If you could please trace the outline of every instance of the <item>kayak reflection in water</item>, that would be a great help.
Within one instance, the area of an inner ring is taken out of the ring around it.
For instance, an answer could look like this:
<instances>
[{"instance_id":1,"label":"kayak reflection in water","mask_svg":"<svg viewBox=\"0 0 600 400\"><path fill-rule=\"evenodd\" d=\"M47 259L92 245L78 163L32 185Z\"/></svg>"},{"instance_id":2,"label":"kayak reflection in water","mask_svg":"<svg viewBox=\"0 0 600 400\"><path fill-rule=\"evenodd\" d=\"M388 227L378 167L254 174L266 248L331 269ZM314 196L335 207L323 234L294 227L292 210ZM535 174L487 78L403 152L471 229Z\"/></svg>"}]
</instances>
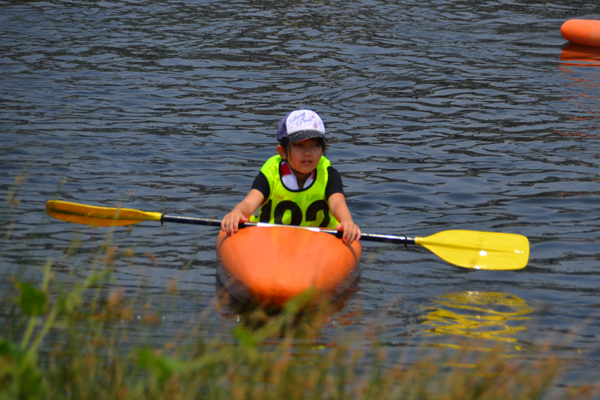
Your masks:
<instances>
[{"instance_id":1,"label":"kayak reflection in water","mask_svg":"<svg viewBox=\"0 0 600 400\"><path fill-rule=\"evenodd\" d=\"M280 122L277 132L278 145L276 149L278 154L268 159L262 167L247 196L228 214L222 220L222 229L229 235L236 233L240 222L258 222L313 227L331 228L343 232L343 241L348 244L360 239L361 233L360 229L353 221L344 197L342 180L338 171L332 167L328 159L324 157L327 147L325 139L325 126L317 113L311 110L304 109L291 112Z\"/></svg>"}]
</instances>

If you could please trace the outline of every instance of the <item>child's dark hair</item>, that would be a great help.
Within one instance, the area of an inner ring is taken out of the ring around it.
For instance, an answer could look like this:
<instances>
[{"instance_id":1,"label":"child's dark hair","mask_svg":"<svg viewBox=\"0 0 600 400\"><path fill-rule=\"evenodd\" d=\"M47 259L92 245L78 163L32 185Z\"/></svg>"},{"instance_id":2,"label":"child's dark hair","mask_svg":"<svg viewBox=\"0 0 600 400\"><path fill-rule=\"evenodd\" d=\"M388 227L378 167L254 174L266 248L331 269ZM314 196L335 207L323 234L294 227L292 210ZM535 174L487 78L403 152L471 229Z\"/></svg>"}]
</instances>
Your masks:
<instances>
[{"instance_id":1,"label":"child's dark hair","mask_svg":"<svg viewBox=\"0 0 600 400\"><path fill-rule=\"evenodd\" d=\"M292 145L287 137L285 137L279 142L286 152L287 153L289 153L289 149L293 146ZM323 151L323 155L325 155L327 150L327 143L324 138L319 137L317 138L313 138L316 139L320 147Z\"/></svg>"}]
</instances>

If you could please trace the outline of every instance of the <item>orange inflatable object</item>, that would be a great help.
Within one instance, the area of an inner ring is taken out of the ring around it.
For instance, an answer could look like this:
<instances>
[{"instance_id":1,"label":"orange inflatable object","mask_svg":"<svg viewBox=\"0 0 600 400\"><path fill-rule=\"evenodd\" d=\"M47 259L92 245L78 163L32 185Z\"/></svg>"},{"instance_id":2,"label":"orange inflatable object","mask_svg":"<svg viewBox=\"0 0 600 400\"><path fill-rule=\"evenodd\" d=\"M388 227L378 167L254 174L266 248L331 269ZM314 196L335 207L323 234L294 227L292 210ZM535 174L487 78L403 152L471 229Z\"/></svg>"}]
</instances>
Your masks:
<instances>
[{"instance_id":1,"label":"orange inflatable object","mask_svg":"<svg viewBox=\"0 0 600 400\"><path fill-rule=\"evenodd\" d=\"M582 45L600 47L600 20L594 20L572 19L574 20L569 20L564 23L561 28L561 33L563 37L571 42Z\"/></svg>"},{"instance_id":2,"label":"orange inflatable object","mask_svg":"<svg viewBox=\"0 0 600 400\"><path fill-rule=\"evenodd\" d=\"M360 242L354 242L350 245L345 245L343 241L330 234L293 227L246 227L229 237L221 230L217 240L218 275L225 288L236 298L246 303L259 304L266 307L279 308L294 296L312 289L317 296L314 301L335 299L349 287L359 274L358 268L362 250Z\"/></svg>"}]
</instances>

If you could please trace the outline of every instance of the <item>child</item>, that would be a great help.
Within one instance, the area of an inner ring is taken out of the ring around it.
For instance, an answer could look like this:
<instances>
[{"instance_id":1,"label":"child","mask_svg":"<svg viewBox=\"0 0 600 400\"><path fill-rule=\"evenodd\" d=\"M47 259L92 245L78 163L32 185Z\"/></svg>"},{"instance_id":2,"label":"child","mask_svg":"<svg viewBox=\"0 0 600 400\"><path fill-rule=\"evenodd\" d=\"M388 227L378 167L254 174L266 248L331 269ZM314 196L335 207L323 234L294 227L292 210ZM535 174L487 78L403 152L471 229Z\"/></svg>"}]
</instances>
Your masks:
<instances>
[{"instance_id":1,"label":"child","mask_svg":"<svg viewBox=\"0 0 600 400\"><path fill-rule=\"evenodd\" d=\"M239 223L248 221L330 228L343 232L343 241L348 244L360 239L361 231L353 221L344 197L341 176L324 156L326 151L325 128L321 118L313 111L304 109L291 112L280 122L277 133L278 144L277 149L278 155L272 157L264 164L255 180L249 193L222 221L222 228L229 236L237 232Z\"/></svg>"}]
</instances>

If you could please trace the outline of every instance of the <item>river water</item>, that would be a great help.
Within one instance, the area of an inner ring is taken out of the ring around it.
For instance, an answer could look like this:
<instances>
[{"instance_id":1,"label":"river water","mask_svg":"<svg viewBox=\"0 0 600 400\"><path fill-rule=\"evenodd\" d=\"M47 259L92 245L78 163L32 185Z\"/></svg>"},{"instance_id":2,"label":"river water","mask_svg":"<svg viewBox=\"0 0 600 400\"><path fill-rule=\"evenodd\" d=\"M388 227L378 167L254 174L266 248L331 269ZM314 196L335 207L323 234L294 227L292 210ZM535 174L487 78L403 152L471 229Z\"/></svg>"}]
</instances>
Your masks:
<instances>
[{"instance_id":1,"label":"river water","mask_svg":"<svg viewBox=\"0 0 600 400\"><path fill-rule=\"evenodd\" d=\"M320 333L324 343L376 331L384 347L407 350L417 343L449 344L466 337L481 337L490 345L509 342L515 357L547 344L555 356L571 361L566 384L574 383L600 370L600 325L600 185L600 51L568 45L559 33L561 24L571 18L599 18L594 3L568 0L426 1L231 1L102 1L88 2L0 1L0 192L2 196L1 286L19 269L33 279L50 259L57 279L68 284L88 275L101 259L106 242L116 246L115 279L106 285L139 301L138 320L150 308L161 315L161 327L130 323L134 342L161 342L202 320L203 335L227 335L238 321L232 311L214 306L216 287L215 228L145 223L112 231L53 220L44 213L48 199L220 219L245 195L263 161L275 152L277 122L295 108L314 108L322 117L330 135L328 157L343 176L348 205L363 232L425 236L452 228L515 233L529 237L532 252L527 268L517 271L476 271L454 267L422 248L363 243L362 275Z\"/></svg>"}]
</instances>

